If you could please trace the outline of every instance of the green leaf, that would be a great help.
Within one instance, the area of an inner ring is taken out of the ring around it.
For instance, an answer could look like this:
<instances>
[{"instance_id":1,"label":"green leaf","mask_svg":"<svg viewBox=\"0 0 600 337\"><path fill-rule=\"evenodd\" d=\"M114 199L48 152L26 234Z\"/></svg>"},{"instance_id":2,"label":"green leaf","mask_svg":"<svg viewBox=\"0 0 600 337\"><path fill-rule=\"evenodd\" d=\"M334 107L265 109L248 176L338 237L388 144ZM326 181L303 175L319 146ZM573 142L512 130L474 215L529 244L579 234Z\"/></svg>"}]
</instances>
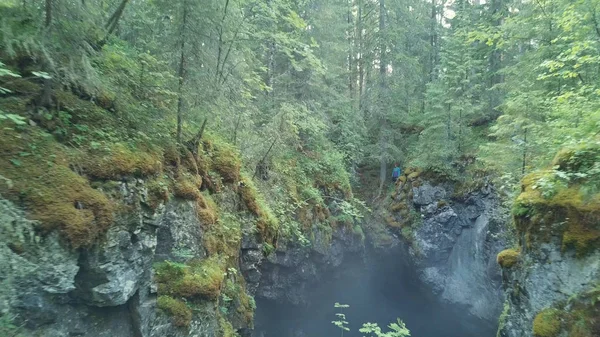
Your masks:
<instances>
[{"instance_id":1,"label":"green leaf","mask_svg":"<svg viewBox=\"0 0 600 337\"><path fill-rule=\"evenodd\" d=\"M32 74L37 77L39 77L45 79L50 79L52 78L48 73L44 72L39 72L33 71Z\"/></svg>"},{"instance_id":2,"label":"green leaf","mask_svg":"<svg viewBox=\"0 0 600 337\"><path fill-rule=\"evenodd\" d=\"M16 159L13 158L9 160L13 165L17 167L21 167L22 166L22 162Z\"/></svg>"}]
</instances>

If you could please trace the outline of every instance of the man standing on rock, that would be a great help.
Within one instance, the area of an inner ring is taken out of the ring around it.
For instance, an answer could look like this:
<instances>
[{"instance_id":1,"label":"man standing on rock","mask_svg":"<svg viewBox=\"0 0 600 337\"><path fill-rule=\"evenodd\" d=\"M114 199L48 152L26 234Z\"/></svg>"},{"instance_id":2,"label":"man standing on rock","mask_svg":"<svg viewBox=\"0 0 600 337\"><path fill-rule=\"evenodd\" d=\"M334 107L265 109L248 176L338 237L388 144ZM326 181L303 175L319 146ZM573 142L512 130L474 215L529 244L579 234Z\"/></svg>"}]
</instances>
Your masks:
<instances>
[{"instance_id":1,"label":"man standing on rock","mask_svg":"<svg viewBox=\"0 0 600 337\"><path fill-rule=\"evenodd\" d=\"M398 163L395 163L395 166L392 172L392 179L394 183L395 183L397 179L398 179L401 174L401 170Z\"/></svg>"}]
</instances>

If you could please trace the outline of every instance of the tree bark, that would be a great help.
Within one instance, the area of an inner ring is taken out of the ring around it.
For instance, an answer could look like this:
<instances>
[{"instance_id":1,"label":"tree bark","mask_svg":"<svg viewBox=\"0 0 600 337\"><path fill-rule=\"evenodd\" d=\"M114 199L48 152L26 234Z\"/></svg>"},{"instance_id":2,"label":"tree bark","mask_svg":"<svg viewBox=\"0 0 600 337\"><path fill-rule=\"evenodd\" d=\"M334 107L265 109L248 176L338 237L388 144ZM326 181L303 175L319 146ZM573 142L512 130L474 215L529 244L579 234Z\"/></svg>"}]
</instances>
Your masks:
<instances>
[{"instance_id":1,"label":"tree bark","mask_svg":"<svg viewBox=\"0 0 600 337\"><path fill-rule=\"evenodd\" d=\"M180 37L180 57L178 71L178 94L177 117L177 124L176 141L178 145L182 145L182 134L183 112L183 90L185 79L185 33L187 22L188 10L187 5L187 1L184 0L183 4L182 23Z\"/></svg>"},{"instance_id":2,"label":"tree bark","mask_svg":"<svg viewBox=\"0 0 600 337\"><path fill-rule=\"evenodd\" d=\"M379 100L380 136L380 179L379 196L383 192L383 188L387 177L387 134L386 126L387 124L385 114L386 104L384 104L386 87L387 65L386 55L387 51L387 47L385 39L385 31L386 27L385 22L385 0L379 0L379 44L380 52L379 59L380 85Z\"/></svg>"},{"instance_id":3,"label":"tree bark","mask_svg":"<svg viewBox=\"0 0 600 337\"><path fill-rule=\"evenodd\" d=\"M358 30L357 34L358 36L359 60L358 58L359 84L359 88L358 92L359 98L359 111L363 111L363 103L364 81L364 50L363 27L363 21L362 0L358 0L358 19L357 17L358 22L357 24Z\"/></svg>"},{"instance_id":4,"label":"tree bark","mask_svg":"<svg viewBox=\"0 0 600 337\"><path fill-rule=\"evenodd\" d=\"M107 32L107 37L111 35L114 31L115 30L127 4L130 0L122 0L119 6L111 16L107 22L105 26L105 27L108 31Z\"/></svg>"},{"instance_id":5,"label":"tree bark","mask_svg":"<svg viewBox=\"0 0 600 337\"><path fill-rule=\"evenodd\" d=\"M52 21L52 13L53 1L51 0L46 0L45 3L45 26L48 27L49 27Z\"/></svg>"}]
</instances>

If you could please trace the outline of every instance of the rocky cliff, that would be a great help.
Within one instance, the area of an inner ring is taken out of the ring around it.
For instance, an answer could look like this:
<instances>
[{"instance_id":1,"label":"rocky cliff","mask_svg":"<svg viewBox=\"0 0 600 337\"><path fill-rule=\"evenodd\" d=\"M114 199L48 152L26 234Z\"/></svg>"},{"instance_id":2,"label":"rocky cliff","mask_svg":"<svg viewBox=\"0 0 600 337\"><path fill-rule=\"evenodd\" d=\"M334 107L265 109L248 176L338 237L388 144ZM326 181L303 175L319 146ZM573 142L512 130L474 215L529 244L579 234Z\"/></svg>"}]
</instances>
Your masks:
<instances>
[{"instance_id":1,"label":"rocky cliff","mask_svg":"<svg viewBox=\"0 0 600 337\"><path fill-rule=\"evenodd\" d=\"M522 182L522 192L516 201L513 210L514 221L519 235L519 245L513 249L506 250L498 255L498 261L503 267L503 279L506 292L506 301L500 323L499 336L512 337L532 336L543 337L567 336L572 337L585 337L600 336L600 210L600 199L598 194L600 165L600 145L596 143L565 150L558 154L551 169L530 174Z\"/></svg>"},{"instance_id":2,"label":"rocky cliff","mask_svg":"<svg viewBox=\"0 0 600 337\"><path fill-rule=\"evenodd\" d=\"M232 268L222 270L220 258L208 258L212 249L209 232L197 215L195 202L173 198L153 211L149 208L146 184L141 179L117 184L113 195L119 195L120 206L127 206L127 213L117 217L101 242L87 249L74 250L66 247L58 235L39 236L35 233L36 223L27 219L24 213L8 200L1 200L2 239L0 262L3 269L1 299L2 310L17 315L19 324L24 324L26 335L39 336L217 336L238 333L249 336L253 325L254 302L252 295L299 305L312 284L316 283L325 272L340 265L346 254L362 254L362 237L344 226L328 234L314 228L315 240L313 245L302 246L292 241L282 242L272 251L266 254L265 247L250 230L232 246L239 251L239 272ZM220 202L222 211L235 206L237 194L223 191ZM194 278L203 279L211 276L217 280L214 289L202 282L194 285ZM169 293L170 302L162 303L161 293ZM182 277L177 273L186 273L177 285L173 280ZM191 271L198 262L198 275ZM217 268L217 274L212 276L212 268ZM188 312L186 304L193 309Z\"/></svg>"},{"instance_id":3,"label":"rocky cliff","mask_svg":"<svg viewBox=\"0 0 600 337\"><path fill-rule=\"evenodd\" d=\"M486 322L491 326L496 324L496 320L501 310L501 285L500 270L495 261L496 254L503 248L504 220L498 212L498 199L492 187L484 183L468 191L460 191L458 184L424 177L417 171L408 170L398 181L391 196L391 200L386 203L388 214L386 221L388 228L399 235L408 247L409 260L413 262L421 280L427 285L440 300L463 306L472 315Z\"/></svg>"}]
</instances>

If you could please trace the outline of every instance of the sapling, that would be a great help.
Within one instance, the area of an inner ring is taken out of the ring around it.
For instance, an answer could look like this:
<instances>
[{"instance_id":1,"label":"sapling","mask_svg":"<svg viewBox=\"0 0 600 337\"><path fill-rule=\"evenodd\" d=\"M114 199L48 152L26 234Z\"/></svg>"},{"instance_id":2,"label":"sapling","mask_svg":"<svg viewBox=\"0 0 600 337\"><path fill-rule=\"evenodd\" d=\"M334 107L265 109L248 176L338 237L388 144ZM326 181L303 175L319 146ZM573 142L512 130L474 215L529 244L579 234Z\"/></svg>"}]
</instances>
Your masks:
<instances>
[{"instance_id":1,"label":"sapling","mask_svg":"<svg viewBox=\"0 0 600 337\"><path fill-rule=\"evenodd\" d=\"M344 333L344 331L349 331L351 330L347 327L348 323L346 320L346 317L344 313L342 313L343 309L349 307L349 305L345 304L341 304L336 302L334 306L335 308L339 308L340 312L335 314L336 315L338 319L331 322L333 324L341 330L341 337L343 337Z\"/></svg>"}]
</instances>

